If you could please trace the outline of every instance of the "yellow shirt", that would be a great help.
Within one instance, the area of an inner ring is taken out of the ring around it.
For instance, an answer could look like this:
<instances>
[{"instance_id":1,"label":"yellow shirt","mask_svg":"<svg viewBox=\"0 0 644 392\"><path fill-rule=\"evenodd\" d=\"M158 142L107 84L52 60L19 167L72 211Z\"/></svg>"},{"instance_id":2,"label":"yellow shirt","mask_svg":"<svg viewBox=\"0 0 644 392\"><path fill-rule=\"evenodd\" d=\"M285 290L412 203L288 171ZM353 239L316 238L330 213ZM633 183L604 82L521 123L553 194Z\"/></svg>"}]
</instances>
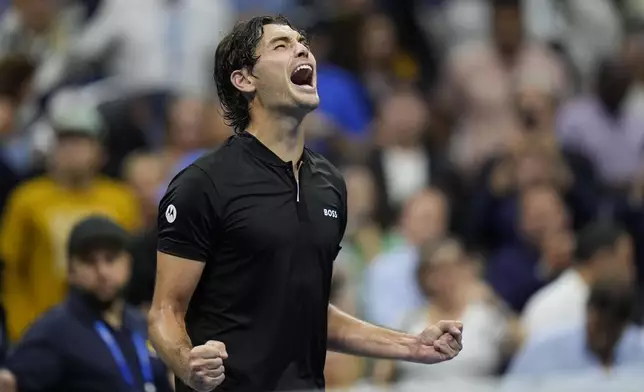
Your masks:
<instances>
[{"instance_id":1,"label":"yellow shirt","mask_svg":"<svg viewBox=\"0 0 644 392\"><path fill-rule=\"evenodd\" d=\"M103 178L96 179L90 188L80 191L63 188L47 177L41 177L25 183L17 188L10 197L0 227L0 258L5 264L2 288L2 300L7 312L7 326L10 338L15 341L35 318L50 307L60 302L66 293L67 261L67 239L73 225L85 216L92 214L102 214L110 217L129 230L138 229L141 220L139 207L134 196L127 187L115 181Z\"/></svg>"}]
</instances>

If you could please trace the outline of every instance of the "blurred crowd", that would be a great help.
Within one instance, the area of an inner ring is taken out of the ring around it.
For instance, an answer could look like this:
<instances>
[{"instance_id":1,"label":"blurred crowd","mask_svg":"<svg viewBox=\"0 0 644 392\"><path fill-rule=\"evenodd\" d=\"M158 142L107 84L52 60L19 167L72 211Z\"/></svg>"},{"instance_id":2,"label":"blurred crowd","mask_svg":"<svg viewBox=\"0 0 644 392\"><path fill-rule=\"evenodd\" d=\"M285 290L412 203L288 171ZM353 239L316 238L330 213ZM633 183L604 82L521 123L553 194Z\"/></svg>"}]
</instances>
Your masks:
<instances>
[{"instance_id":1,"label":"blurred crowd","mask_svg":"<svg viewBox=\"0 0 644 392\"><path fill-rule=\"evenodd\" d=\"M310 147L321 152L343 171L348 189L348 226L334 276L333 301L347 311L376 324L416 333L439 319L460 319L465 323L464 350L456 360L435 366L369 361L329 352L326 368L328 388L455 379L474 380L500 376L508 382L528 378L538 380L580 371L598 380L635 372L644 359L644 334L639 327L644 308L644 1L638 0L0 0L0 258L2 262L3 348L4 353L42 312L61 301L67 292L67 237L75 222L96 212L113 218L134 235L132 277L124 292L128 302L144 310L151 300L155 273L157 204L169 180L206 150L215 148L233 133L221 118L212 80L213 56L217 43L237 20L261 13L282 13L307 32L316 61L320 106L304 123Z\"/></svg>"}]
</instances>

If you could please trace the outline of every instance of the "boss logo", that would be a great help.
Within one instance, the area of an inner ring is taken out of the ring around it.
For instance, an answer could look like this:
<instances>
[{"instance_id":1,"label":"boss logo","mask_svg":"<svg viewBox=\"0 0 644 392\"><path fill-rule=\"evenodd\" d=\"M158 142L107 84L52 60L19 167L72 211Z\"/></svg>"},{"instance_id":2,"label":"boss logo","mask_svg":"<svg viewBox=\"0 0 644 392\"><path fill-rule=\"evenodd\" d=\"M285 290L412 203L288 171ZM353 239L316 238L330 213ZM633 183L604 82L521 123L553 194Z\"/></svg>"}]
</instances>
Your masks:
<instances>
[{"instance_id":1,"label":"boss logo","mask_svg":"<svg viewBox=\"0 0 644 392\"><path fill-rule=\"evenodd\" d=\"M338 217L337 214L336 210L328 209L324 209L324 215L329 217L336 218Z\"/></svg>"}]
</instances>

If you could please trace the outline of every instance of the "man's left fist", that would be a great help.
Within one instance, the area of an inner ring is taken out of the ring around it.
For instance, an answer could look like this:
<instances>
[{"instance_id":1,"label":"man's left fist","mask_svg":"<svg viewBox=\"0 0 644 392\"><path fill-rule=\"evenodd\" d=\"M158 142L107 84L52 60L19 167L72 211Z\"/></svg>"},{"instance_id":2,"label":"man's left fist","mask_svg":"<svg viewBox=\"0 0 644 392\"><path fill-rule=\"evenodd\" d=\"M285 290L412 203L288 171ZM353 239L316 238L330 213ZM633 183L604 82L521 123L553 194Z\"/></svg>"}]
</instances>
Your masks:
<instances>
[{"instance_id":1,"label":"man's left fist","mask_svg":"<svg viewBox=\"0 0 644 392\"><path fill-rule=\"evenodd\" d=\"M458 321L441 321L436 324L426 329L416 337L417 341L412 344L410 361L419 363L432 364L450 360L458 355L462 348L462 338L463 324Z\"/></svg>"}]
</instances>

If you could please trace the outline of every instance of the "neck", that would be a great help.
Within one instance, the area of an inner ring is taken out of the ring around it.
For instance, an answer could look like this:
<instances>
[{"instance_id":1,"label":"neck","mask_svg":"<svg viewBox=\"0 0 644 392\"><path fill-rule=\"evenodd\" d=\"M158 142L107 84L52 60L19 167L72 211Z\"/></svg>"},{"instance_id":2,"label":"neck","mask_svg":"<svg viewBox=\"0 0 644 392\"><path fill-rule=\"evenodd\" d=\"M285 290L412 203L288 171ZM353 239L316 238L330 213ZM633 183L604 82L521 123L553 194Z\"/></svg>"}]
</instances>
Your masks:
<instances>
[{"instance_id":1,"label":"neck","mask_svg":"<svg viewBox=\"0 0 644 392\"><path fill-rule=\"evenodd\" d=\"M253 113L254 117L248 128L248 132L253 135L281 159L286 162L291 162L296 163L302 155L304 147L304 131L301 126L302 118L263 111Z\"/></svg>"},{"instance_id":2,"label":"neck","mask_svg":"<svg viewBox=\"0 0 644 392\"><path fill-rule=\"evenodd\" d=\"M114 328L119 328L122 326L123 320L124 300L118 299L106 310L102 314L105 321Z\"/></svg>"},{"instance_id":3,"label":"neck","mask_svg":"<svg viewBox=\"0 0 644 392\"><path fill-rule=\"evenodd\" d=\"M65 188L73 190L81 190L86 189L90 187L93 181L93 176L88 174L89 175L83 175L75 176L60 172L61 171L54 170L50 176L54 181Z\"/></svg>"}]
</instances>

